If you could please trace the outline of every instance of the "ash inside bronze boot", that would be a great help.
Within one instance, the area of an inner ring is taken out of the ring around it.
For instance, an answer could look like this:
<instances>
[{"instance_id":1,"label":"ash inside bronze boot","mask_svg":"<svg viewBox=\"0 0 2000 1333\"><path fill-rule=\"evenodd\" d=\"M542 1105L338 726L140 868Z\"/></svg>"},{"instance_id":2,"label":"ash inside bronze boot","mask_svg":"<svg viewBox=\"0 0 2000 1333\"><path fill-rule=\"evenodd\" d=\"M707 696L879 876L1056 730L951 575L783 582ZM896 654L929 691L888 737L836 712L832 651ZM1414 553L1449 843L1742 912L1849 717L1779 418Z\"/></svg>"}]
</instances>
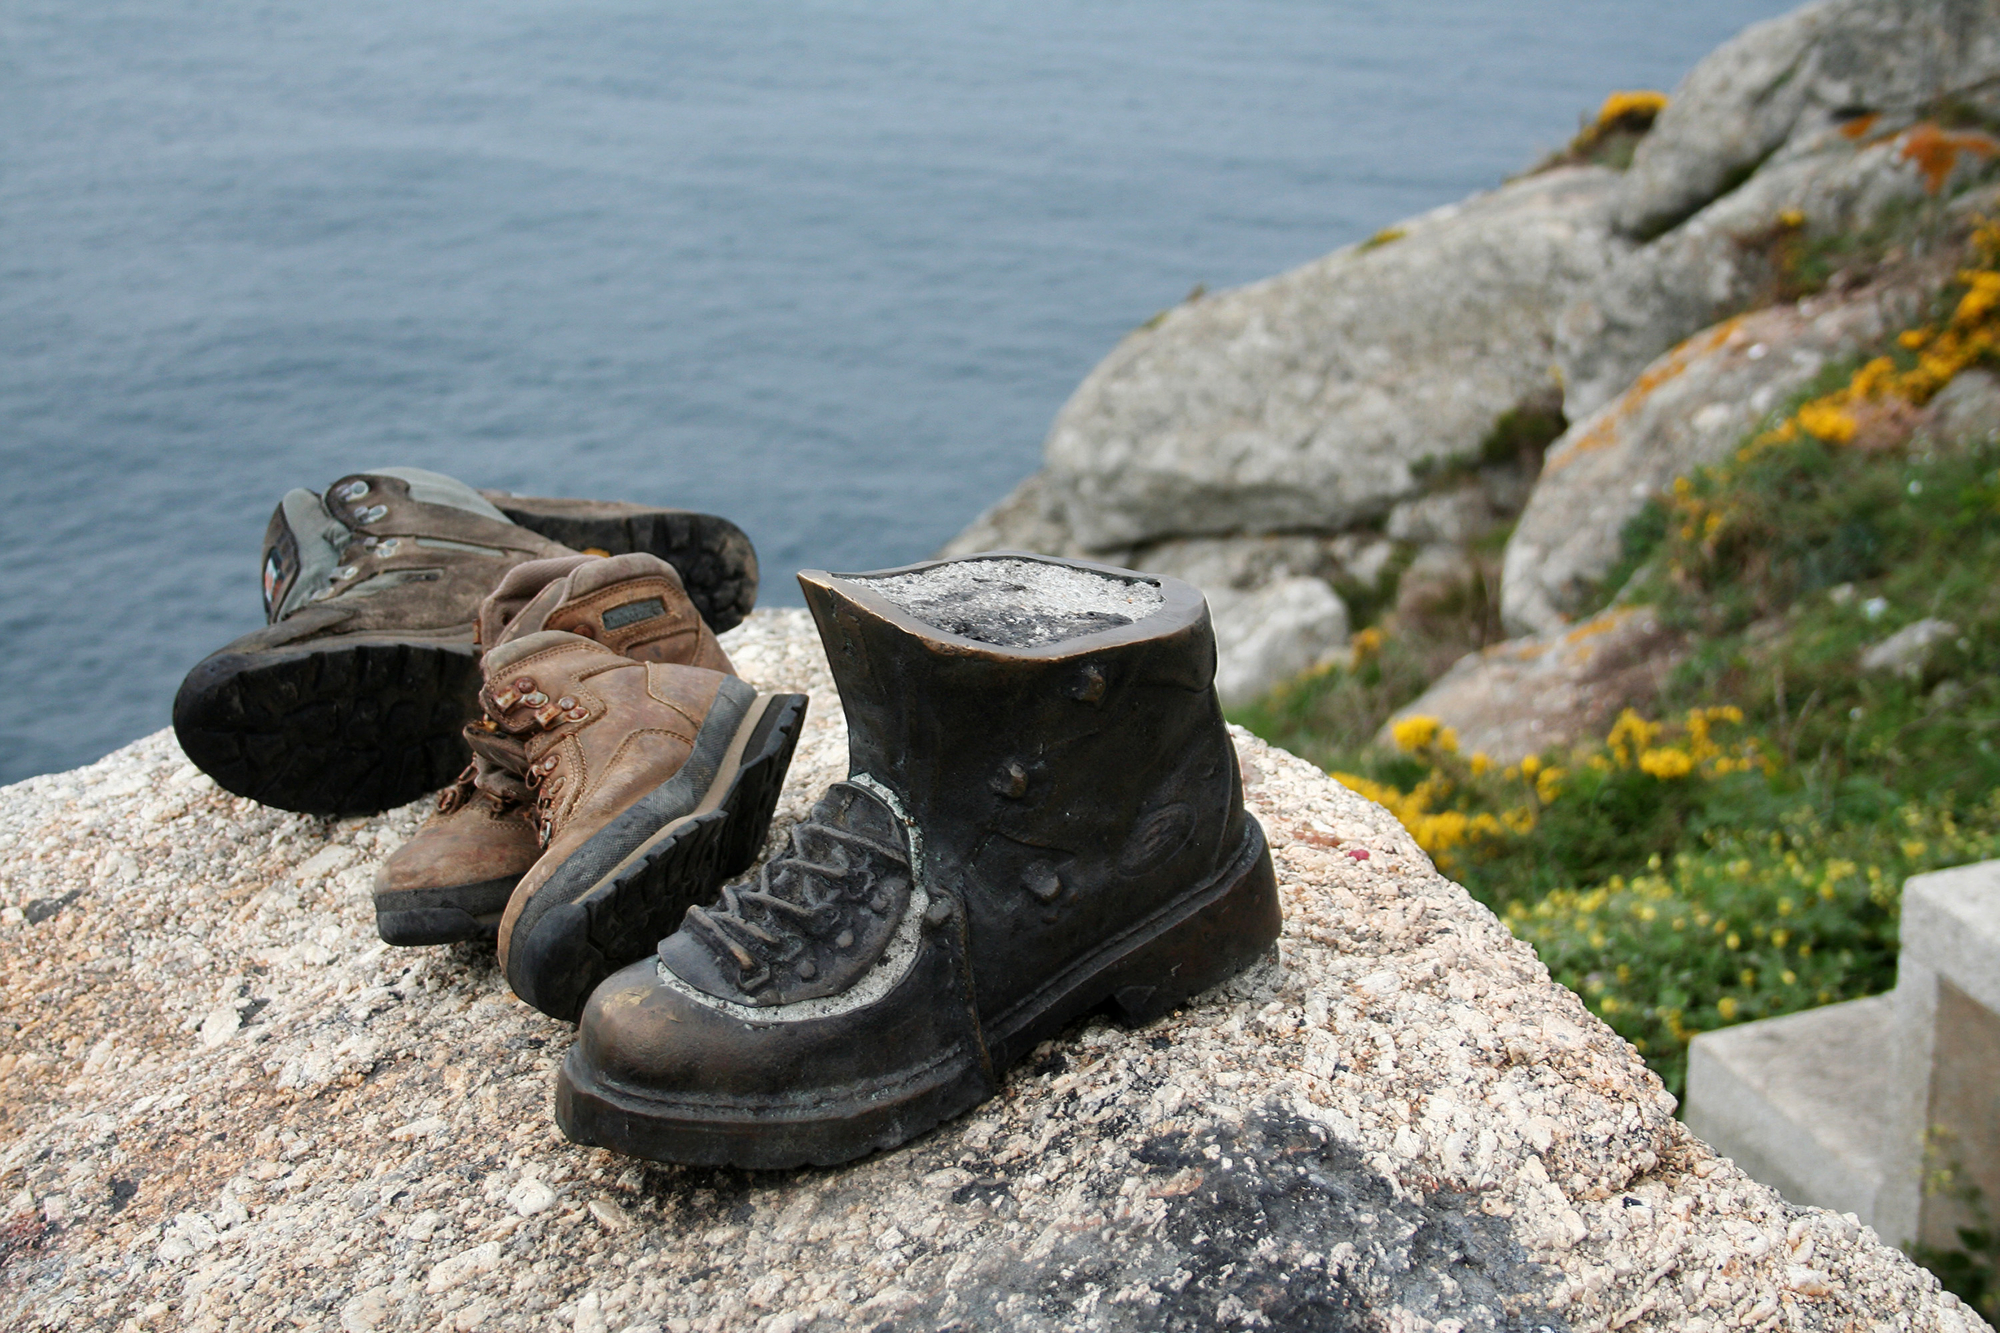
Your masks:
<instances>
[{"instance_id":1,"label":"ash inside bronze boot","mask_svg":"<svg viewBox=\"0 0 2000 1333\"><path fill-rule=\"evenodd\" d=\"M903 1142L990 1096L1007 1066L1077 1017L1104 1008L1128 1022L1148 1022L1269 953L1280 926L1274 876L1260 828L1244 809L1235 757L1213 689L1215 650L1205 602L1191 585L1103 566L999 553L868 575L801 574L848 715L851 769L754 879L726 886L648 958L610 976L591 998L557 1083L557 1121L572 1139L663 1161L760 1169L836 1163Z\"/></svg>"},{"instance_id":2,"label":"ash inside bronze boot","mask_svg":"<svg viewBox=\"0 0 2000 1333\"><path fill-rule=\"evenodd\" d=\"M734 675L697 666L630 660L591 638L541 629L488 650L481 700L488 718L520 743L543 853L515 888L497 932L501 965L519 997L556 1018L574 1018L597 983L614 968L647 952L696 903L708 900L723 880L749 866L759 852L805 714L804 695L763 695Z\"/></svg>"}]
</instances>

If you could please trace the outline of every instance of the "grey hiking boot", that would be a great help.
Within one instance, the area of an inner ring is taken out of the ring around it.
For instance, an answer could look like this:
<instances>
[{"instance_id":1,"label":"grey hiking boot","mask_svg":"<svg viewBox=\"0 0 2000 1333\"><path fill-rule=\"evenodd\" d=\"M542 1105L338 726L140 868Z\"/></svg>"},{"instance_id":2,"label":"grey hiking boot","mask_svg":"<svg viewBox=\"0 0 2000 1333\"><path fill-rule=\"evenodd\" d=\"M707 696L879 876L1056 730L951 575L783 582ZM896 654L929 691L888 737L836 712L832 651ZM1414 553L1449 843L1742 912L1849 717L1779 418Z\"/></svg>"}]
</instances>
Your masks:
<instances>
[{"instance_id":1,"label":"grey hiking boot","mask_svg":"<svg viewBox=\"0 0 2000 1333\"><path fill-rule=\"evenodd\" d=\"M528 560L573 556L577 552L514 521L477 491L449 477L415 468L386 468L343 476L322 495L295 489L283 498L267 530L263 563L266 627L241 637L195 666L181 686L172 709L176 733L188 757L228 790L282 808L321 814L366 814L400 805L449 783L469 758L459 728L477 712L476 610L507 571ZM661 554L670 561L678 554L714 577L691 597L737 617L756 570L747 540L725 520L676 514L649 535L686 544ZM594 502L507 499L532 521L561 522L606 550L634 536L633 506L609 505L596 532L580 525Z\"/></svg>"}]
</instances>

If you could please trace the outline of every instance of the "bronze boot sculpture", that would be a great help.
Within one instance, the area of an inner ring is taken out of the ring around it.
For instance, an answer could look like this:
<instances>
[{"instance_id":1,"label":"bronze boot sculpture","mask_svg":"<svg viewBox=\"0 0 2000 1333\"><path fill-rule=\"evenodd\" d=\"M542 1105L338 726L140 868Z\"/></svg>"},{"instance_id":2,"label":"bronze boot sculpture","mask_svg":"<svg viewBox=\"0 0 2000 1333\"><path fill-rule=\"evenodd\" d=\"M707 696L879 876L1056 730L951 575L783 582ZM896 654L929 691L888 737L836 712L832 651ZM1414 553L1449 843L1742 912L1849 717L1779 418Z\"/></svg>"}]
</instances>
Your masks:
<instances>
[{"instance_id":1,"label":"bronze boot sculpture","mask_svg":"<svg viewBox=\"0 0 2000 1333\"><path fill-rule=\"evenodd\" d=\"M227 790L282 808L317 814L366 814L397 806L446 785L468 760L459 729L473 712L477 678L473 623L478 605L507 571L522 561L577 553L532 529L535 524L611 552L638 538L679 545L653 552L686 569L694 603L726 627L741 617L754 593L757 567L748 542L734 525L715 517L619 504L501 496L530 527L514 522L488 498L452 478L414 468L385 468L343 476L322 495L297 489L284 496L267 529L263 561L266 627L240 637L191 669L172 707L176 732L185 754Z\"/></svg>"},{"instance_id":2,"label":"bronze boot sculpture","mask_svg":"<svg viewBox=\"0 0 2000 1333\"><path fill-rule=\"evenodd\" d=\"M532 793L520 775L527 767L521 744L482 718L464 727L474 760L440 796L436 814L379 869L372 889L379 935L391 945L414 946L495 939L502 914L519 880L541 856ZM531 561L511 568L479 607L478 641L489 644L536 629L555 629L591 637L631 660L679 663L733 674L733 667L687 593L676 569L655 555L632 553L607 559L580 555Z\"/></svg>"},{"instance_id":3,"label":"bronze boot sculpture","mask_svg":"<svg viewBox=\"0 0 2000 1333\"><path fill-rule=\"evenodd\" d=\"M646 953L695 903L708 900L723 881L751 865L760 851L805 712L805 695L762 695L726 668L630 659L612 646L637 623L626 620L632 589L615 584L550 591L524 608L485 655L480 700L496 734L488 753L519 776L533 797L532 813L542 853L513 890L496 930L501 966L519 997L554 1017L573 1019L596 984L613 969ZM592 636L546 627L550 623L592 629ZM586 565L570 577L579 586L593 570Z\"/></svg>"},{"instance_id":4,"label":"bronze boot sculpture","mask_svg":"<svg viewBox=\"0 0 2000 1333\"><path fill-rule=\"evenodd\" d=\"M1100 566L1004 552L865 575L801 574L850 722L850 770L754 879L727 886L646 959L610 976L591 998L557 1084L557 1121L572 1140L677 1163L763 1168L836 1163L903 1142L992 1095L1009 1064L1076 1017L1104 1006L1131 1023L1150 1021L1266 954L1280 929L1273 871L1260 827L1243 808L1239 770L1212 685L1216 654L1206 604L1190 584Z\"/></svg>"}]
</instances>

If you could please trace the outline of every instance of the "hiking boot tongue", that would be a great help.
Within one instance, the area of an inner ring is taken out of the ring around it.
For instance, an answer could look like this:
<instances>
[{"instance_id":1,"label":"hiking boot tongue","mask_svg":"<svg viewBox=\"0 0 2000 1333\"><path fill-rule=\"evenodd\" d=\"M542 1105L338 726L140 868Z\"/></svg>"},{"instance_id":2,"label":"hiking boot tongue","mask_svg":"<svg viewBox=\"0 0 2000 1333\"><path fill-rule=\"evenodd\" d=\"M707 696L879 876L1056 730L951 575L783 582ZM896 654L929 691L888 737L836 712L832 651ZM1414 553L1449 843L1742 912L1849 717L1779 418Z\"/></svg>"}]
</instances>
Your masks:
<instances>
[{"instance_id":1,"label":"hiking boot tongue","mask_svg":"<svg viewBox=\"0 0 2000 1333\"><path fill-rule=\"evenodd\" d=\"M344 550L353 537L351 531L328 512L319 495L301 488L286 493L270 519L265 537L262 576L264 605L268 623L277 623L316 595L330 587Z\"/></svg>"},{"instance_id":2,"label":"hiking boot tongue","mask_svg":"<svg viewBox=\"0 0 2000 1333\"><path fill-rule=\"evenodd\" d=\"M423 534L430 527L420 506L436 506L505 525L509 522L499 510L464 482L418 468L391 467L341 476L321 495L300 488L285 494L267 526L262 573L264 604L268 623L276 623L335 586L353 543L376 534ZM462 542L455 544L466 551L499 555L500 551Z\"/></svg>"},{"instance_id":3,"label":"hiking boot tongue","mask_svg":"<svg viewBox=\"0 0 2000 1333\"><path fill-rule=\"evenodd\" d=\"M635 552L608 558L583 555L529 562L515 567L483 602L479 614L479 640L491 650L533 633L560 631L585 637L633 660L693 665L734 674L727 657L687 594L680 576L671 564L649 553Z\"/></svg>"}]
</instances>

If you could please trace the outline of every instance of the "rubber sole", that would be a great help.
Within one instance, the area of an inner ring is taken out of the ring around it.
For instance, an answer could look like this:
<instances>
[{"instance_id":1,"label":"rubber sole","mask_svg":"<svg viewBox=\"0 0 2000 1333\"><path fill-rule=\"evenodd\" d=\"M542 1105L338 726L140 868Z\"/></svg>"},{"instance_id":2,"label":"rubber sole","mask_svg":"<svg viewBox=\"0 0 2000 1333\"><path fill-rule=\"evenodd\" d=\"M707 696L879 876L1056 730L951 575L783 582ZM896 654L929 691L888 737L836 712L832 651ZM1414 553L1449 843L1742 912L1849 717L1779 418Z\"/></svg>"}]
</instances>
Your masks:
<instances>
[{"instance_id":1,"label":"rubber sole","mask_svg":"<svg viewBox=\"0 0 2000 1333\"><path fill-rule=\"evenodd\" d=\"M555 1104L557 1124L570 1139L633 1156L682 1164L762 1169L833 1166L900 1145L983 1102L997 1090L969 1051L949 1051L863 1087L844 1087L816 1099L814 1089L723 1106L710 1098L654 1099L607 1087L587 1066L580 1043L569 1051L558 1075ZM1262 831L1252 818L1237 856L1218 875L1078 959L982 1031L996 1075L1085 1013L1104 1011L1130 1027L1149 1023L1242 971L1267 953L1282 927L1274 872Z\"/></svg>"},{"instance_id":2,"label":"rubber sole","mask_svg":"<svg viewBox=\"0 0 2000 1333\"><path fill-rule=\"evenodd\" d=\"M225 790L278 808L320 815L365 815L400 806L447 785L468 760L460 729L477 711L477 652L470 643L333 640L287 649L240 653L220 652L198 664L183 681L173 705L173 724L182 750Z\"/></svg>"},{"instance_id":3,"label":"rubber sole","mask_svg":"<svg viewBox=\"0 0 2000 1333\"><path fill-rule=\"evenodd\" d=\"M400 947L421 947L463 942L494 943L505 907L520 875L469 884L379 893L374 897L378 935L387 944Z\"/></svg>"},{"instance_id":4,"label":"rubber sole","mask_svg":"<svg viewBox=\"0 0 2000 1333\"><path fill-rule=\"evenodd\" d=\"M807 695L766 695L761 713L746 720L739 757L719 775L697 812L668 822L580 895L545 907L530 903L515 921L503 951L506 977L519 998L552 1017L574 1022L594 988L611 972L655 950L659 940L676 930L687 908L710 901L723 883L750 868L760 853L805 716Z\"/></svg>"},{"instance_id":5,"label":"rubber sole","mask_svg":"<svg viewBox=\"0 0 2000 1333\"><path fill-rule=\"evenodd\" d=\"M481 493L516 524L576 550L595 550L611 556L645 551L676 567L691 601L713 631L720 633L740 623L755 606L760 573L753 545L737 525L721 517L693 511L652 508L615 502L516 496L490 491Z\"/></svg>"}]
</instances>

